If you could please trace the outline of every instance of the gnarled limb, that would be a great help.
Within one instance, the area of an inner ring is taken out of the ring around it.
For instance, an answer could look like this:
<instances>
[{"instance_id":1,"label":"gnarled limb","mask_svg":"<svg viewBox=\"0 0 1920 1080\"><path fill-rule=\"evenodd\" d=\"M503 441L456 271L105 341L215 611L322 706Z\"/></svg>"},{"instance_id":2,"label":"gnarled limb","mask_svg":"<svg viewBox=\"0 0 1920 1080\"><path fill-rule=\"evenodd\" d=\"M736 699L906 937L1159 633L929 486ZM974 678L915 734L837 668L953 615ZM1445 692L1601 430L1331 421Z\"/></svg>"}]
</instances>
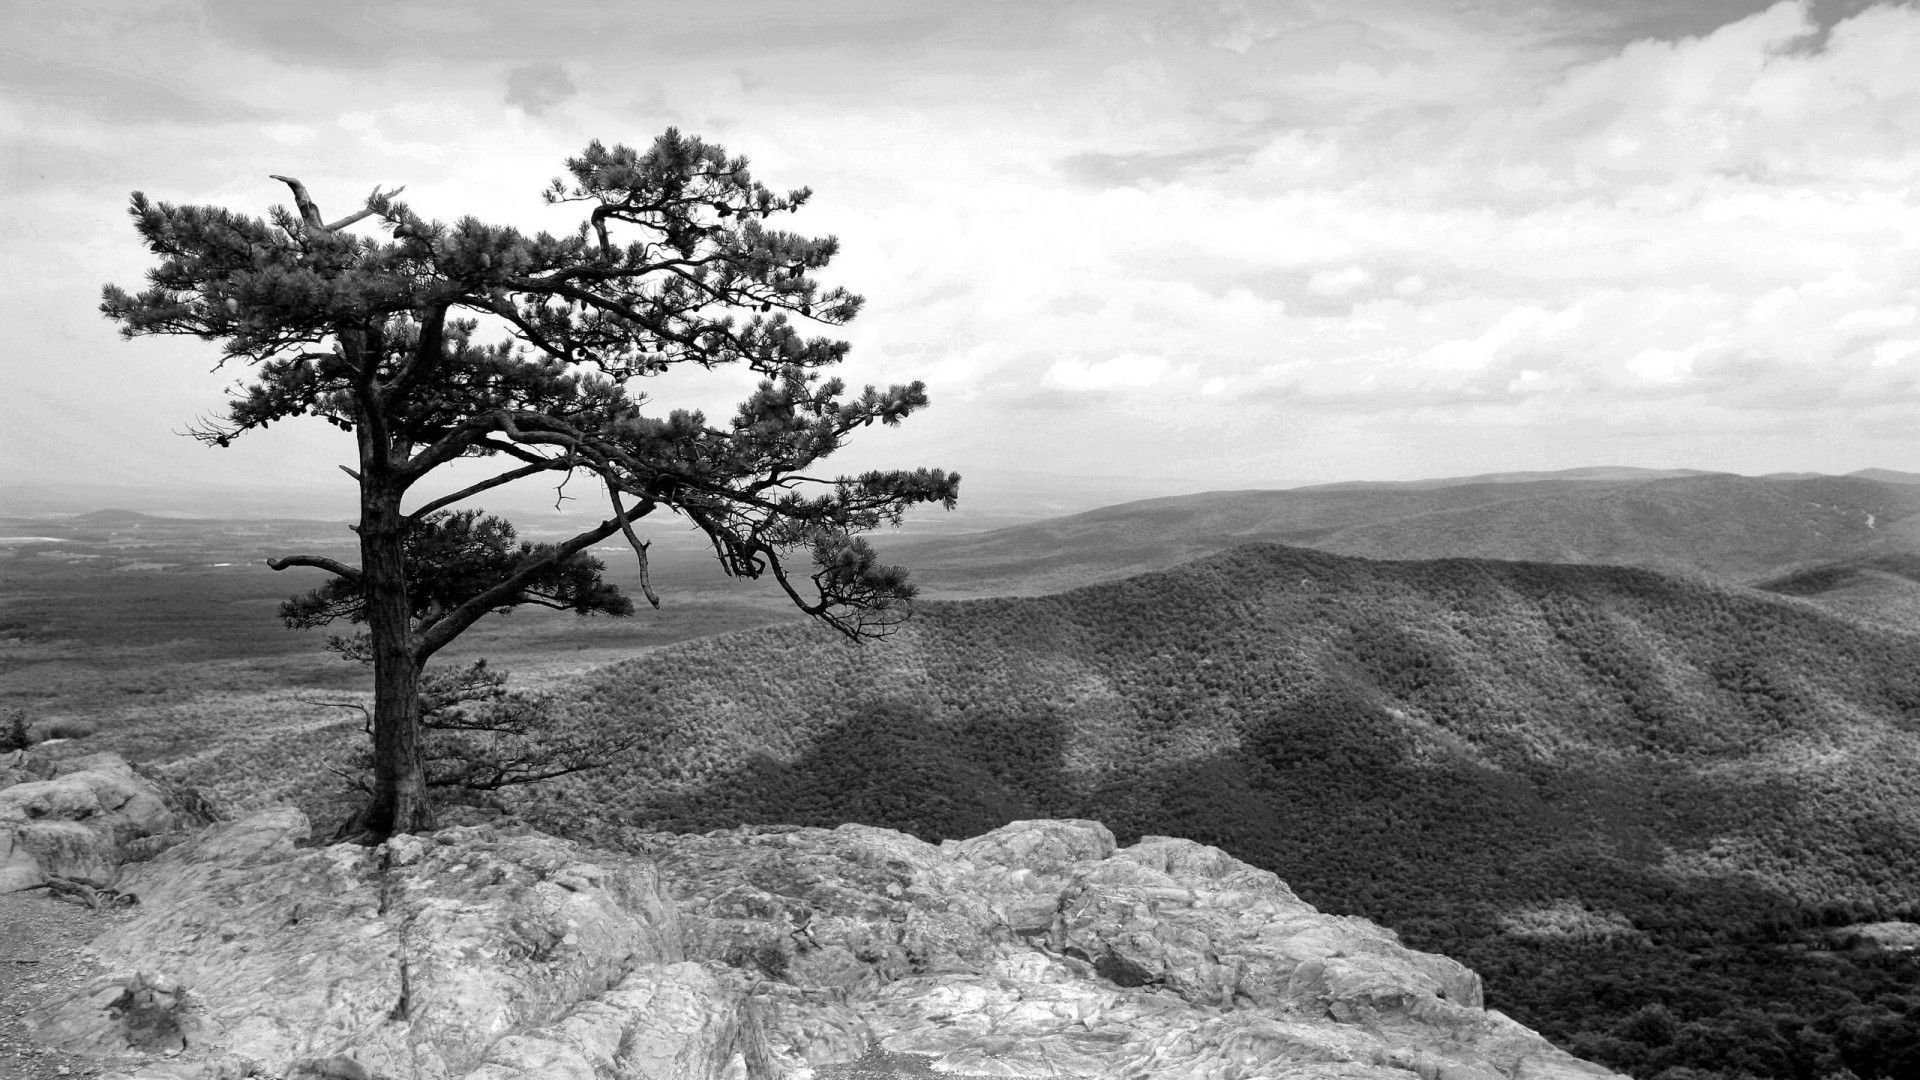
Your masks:
<instances>
[{"instance_id":1,"label":"gnarled limb","mask_svg":"<svg viewBox=\"0 0 1920 1080\"><path fill-rule=\"evenodd\" d=\"M306 555L296 555L278 559L269 559L265 562L273 571L281 571L294 566L308 566L326 570L340 577L353 581L359 581L362 575L359 569L330 558Z\"/></svg>"},{"instance_id":2,"label":"gnarled limb","mask_svg":"<svg viewBox=\"0 0 1920 1080\"><path fill-rule=\"evenodd\" d=\"M302 182L295 178L277 174L270 174L270 178L280 181L290 187L303 222L311 231L336 232L377 212L372 205L329 224L325 223L318 208ZM369 199L369 204L381 198L380 190L377 186ZM386 194L386 198L390 199L404 191L404 185Z\"/></svg>"},{"instance_id":3,"label":"gnarled limb","mask_svg":"<svg viewBox=\"0 0 1920 1080\"><path fill-rule=\"evenodd\" d=\"M302 219L310 229L324 230L325 226L319 210L302 182L294 178L277 174L270 174L270 178L277 180L289 186Z\"/></svg>"}]
</instances>

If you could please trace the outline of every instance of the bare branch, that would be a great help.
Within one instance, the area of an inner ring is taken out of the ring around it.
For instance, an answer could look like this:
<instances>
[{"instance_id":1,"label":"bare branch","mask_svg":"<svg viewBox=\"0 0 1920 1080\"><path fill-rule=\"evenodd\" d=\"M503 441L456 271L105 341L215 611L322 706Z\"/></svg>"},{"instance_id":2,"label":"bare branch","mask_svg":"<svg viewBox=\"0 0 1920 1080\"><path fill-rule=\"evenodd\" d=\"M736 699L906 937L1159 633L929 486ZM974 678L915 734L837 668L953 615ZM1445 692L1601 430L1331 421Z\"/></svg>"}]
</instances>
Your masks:
<instances>
[{"instance_id":1,"label":"bare branch","mask_svg":"<svg viewBox=\"0 0 1920 1080\"><path fill-rule=\"evenodd\" d=\"M371 205L329 224L325 223L317 206L303 183L297 179L277 174L270 174L270 178L283 182L290 187L302 219L310 231L337 232L377 212ZM404 185L385 195L388 200L404 191ZM382 197L377 186L369 199L369 203Z\"/></svg>"},{"instance_id":2,"label":"bare branch","mask_svg":"<svg viewBox=\"0 0 1920 1080\"><path fill-rule=\"evenodd\" d=\"M360 581L362 574L360 570L330 558L306 555L297 555L279 559L269 559L265 561L271 570L280 571L296 566L305 566L323 569L351 581Z\"/></svg>"},{"instance_id":3,"label":"bare branch","mask_svg":"<svg viewBox=\"0 0 1920 1080\"><path fill-rule=\"evenodd\" d=\"M352 702L331 702L300 698L295 698L298 702L319 707L340 708L349 708L357 710L362 714L364 721L364 730L366 734L373 735L372 716L369 710L363 704Z\"/></svg>"},{"instance_id":4,"label":"bare branch","mask_svg":"<svg viewBox=\"0 0 1920 1080\"><path fill-rule=\"evenodd\" d=\"M328 231L336 232L378 212L373 206L368 206L336 221L323 227ZM402 193L406 189L403 185L386 193L385 198L390 200ZM369 202L383 198L377 185L369 198Z\"/></svg>"},{"instance_id":5,"label":"bare branch","mask_svg":"<svg viewBox=\"0 0 1920 1080\"><path fill-rule=\"evenodd\" d=\"M361 475L353 469L345 465L338 465L339 469L357 482L361 480Z\"/></svg>"},{"instance_id":6,"label":"bare branch","mask_svg":"<svg viewBox=\"0 0 1920 1080\"><path fill-rule=\"evenodd\" d=\"M641 590L653 608L658 609L661 602L650 584L648 553L650 542L640 542L631 525L631 517L623 507L618 488L610 478L605 481L611 503L625 538L633 549L637 558ZM633 516L643 516L653 508L649 501L645 510Z\"/></svg>"},{"instance_id":7,"label":"bare branch","mask_svg":"<svg viewBox=\"0 0 1920 1080\"><path fill-rule=\"evenodd\" d=\"M302 219L309 229L325 231L326 227L319 210L302 182L295 178L271 173L270 178L280 181L290 187Z\"/></svg>"}]
</instances>

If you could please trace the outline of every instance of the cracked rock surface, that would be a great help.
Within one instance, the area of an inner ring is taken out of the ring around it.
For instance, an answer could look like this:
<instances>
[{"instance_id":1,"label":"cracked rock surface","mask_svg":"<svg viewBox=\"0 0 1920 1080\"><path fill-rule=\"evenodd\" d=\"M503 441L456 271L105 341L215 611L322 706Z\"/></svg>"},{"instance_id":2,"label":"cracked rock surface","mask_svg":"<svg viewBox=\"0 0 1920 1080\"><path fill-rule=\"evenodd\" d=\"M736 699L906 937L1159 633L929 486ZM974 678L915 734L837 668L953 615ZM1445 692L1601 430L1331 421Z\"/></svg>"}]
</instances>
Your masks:
<instances>
[{"instance_id":1,"label":"cracked rock surface","mask_svg":"<svg viewBox=\"0 0 1920 1080\"><path fill-rule=\"evenodd\" d=\"M754 827L696 835L623 832L617 854L502 825L456 827L375 847L298 848L307 824L283 808L211 830L125 875L144 903L93 944L109 975L28 1016L43 1043L120 1055L122 1077L453 1078L484 1080L845 1080L923 1076L1195 1078L1374 1077L1389 1080L1588 1080L1612 1074L1566 1055L1483 1003L1479 976L1453 960L1404 948L1391 932L1359 919L1320 914L1274 876L1192 841L1152 836L1124 849L1095 821L1019 821L979 837L934 845L885 829Z\"/></svg>"}]
</instances>

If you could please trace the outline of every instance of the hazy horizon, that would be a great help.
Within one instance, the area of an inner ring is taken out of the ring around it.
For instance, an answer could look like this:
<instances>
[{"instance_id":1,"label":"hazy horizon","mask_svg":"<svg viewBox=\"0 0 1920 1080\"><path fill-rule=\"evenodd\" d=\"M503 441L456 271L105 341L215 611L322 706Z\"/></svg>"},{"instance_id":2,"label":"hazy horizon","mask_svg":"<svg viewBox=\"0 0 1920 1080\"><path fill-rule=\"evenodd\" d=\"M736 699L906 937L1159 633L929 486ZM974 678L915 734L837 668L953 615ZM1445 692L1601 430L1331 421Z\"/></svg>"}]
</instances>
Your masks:
<instances>
[{"instance_id":1,"label":"hazy horizon","mask_svg":"<svg viewBox=\"0 0 1920 1080\"><path fill-rule=\"evenodd\" d=\"M566 230L573 218L540 206L536 193L592 138L643 145L671 124L744 154L770 187L812 186L815 202L782 226L841 238L843 255L823 277L869 297L842 373L851 384L925 379L934 405L898 429L864 431L829 467L938 466L963 474L963 515L1025 514L1183 492L1615 466L1763 473L1920 469L1914 436L1920 393L1920 208L1908 196L1920 174L1920 9L1913 4L1478 0L965 3L853 0L796 8L760 0L706 5L560 3L533 19L504 4L386 4L379 21L279 2L192 1L161 7L100 0L14 12L0 125L0 271L9 283L0 483L80 492L85 484L350 508L350 438L319 423L280 425L215 451L174 434L223 403L214 345L188 339L121 340L96 310L102 284L137 285L150 261L124 215L128 192L261 214L289 197L270 172L301 176L328 215L351 211L374 185L401 185L418 213ZM727 417L744 384L736 373L658 380L655 400ZM495 502L534 509L538 492Z\"/></svg>"},{"instance_id":2,"label":"hazy horizon","mask_svg":"<svg viewBox=\"0 0 1920 1080\"><path fill-rule=\"evenodd\" d=\"M1264 491L1356 486L1418 486L1525 479L1612 479L1657 478L1667 474L1734 475L1758 478L1822 475L1843 476L1865 475L1896 483L1920 483L1920 473L1869 466L1841 473L1788 470L1763 474L1675 467L1665 469L1601 465L1541 471L1509 470L1459 476L1429 476L1394 479L1365 478L1281 487L1188 487L1168 481L1133 481L1027 473L997 476L998 485L965 500L953 513L924 507L909 512L907 532L972 532L1084 512L1130 502L1230 490ZM358 514L352 485L342 482L324 491L305 492L291 489L211 490L193 487L159 488L90 483L62 485L0 483L0 517L54 519L115 510L178 518L352 521ZM535 530L604 517L604 508L587 499L574 499L556 508L550 485L544 492L532 485L515 485L473 502ZM647 520L653 530L691 531L692 526L668 513Z\"/></svg>"}]
</instances>

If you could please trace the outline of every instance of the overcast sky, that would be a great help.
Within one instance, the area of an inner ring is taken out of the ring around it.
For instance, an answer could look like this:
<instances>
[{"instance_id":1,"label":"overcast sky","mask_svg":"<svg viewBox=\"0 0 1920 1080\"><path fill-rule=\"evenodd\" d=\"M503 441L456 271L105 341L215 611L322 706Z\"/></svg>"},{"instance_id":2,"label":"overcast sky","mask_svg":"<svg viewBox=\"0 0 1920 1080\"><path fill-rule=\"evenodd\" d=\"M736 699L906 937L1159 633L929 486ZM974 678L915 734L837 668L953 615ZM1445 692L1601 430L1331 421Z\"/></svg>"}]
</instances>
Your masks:
<instances>
[{"instance_id":1,"label":"overcast sky","mask_svg":"<svg viewBox=\"0 0 1920 1080\"><path fill-rule=\"evenodd\" d=\"M1517 0L858 2L293 3L286 0L6 0L0 59L0 275L4 275L0 480L312 489L330 510L347 506L347 437L322 424L284 425L218 452L173 434L219 403L235 372L210 372L213 346L188 340L121 341L96 310L103 282L137 285L149 261L124 214L129 191L262 213L288 196L269 172L302 177L329 217L354 210L375 185L403 185L416 212L446 221L466 214L560 232L574 222L536 195L591 138L642 145L671 124L747 156L762 182L817 192L791 228L840 236L844 254L825 277L868 296L845 373L851 383L926 380L935 404L900 429L861 436L844 465L939 465L961 471L978 499L1057 473L1104 495L1615 464L1741 471L1920 469L1920 204L1920 12L1911 4ZM737 381L664 386L660 397L727 415Z\"/></svg>"}]
</instances>

